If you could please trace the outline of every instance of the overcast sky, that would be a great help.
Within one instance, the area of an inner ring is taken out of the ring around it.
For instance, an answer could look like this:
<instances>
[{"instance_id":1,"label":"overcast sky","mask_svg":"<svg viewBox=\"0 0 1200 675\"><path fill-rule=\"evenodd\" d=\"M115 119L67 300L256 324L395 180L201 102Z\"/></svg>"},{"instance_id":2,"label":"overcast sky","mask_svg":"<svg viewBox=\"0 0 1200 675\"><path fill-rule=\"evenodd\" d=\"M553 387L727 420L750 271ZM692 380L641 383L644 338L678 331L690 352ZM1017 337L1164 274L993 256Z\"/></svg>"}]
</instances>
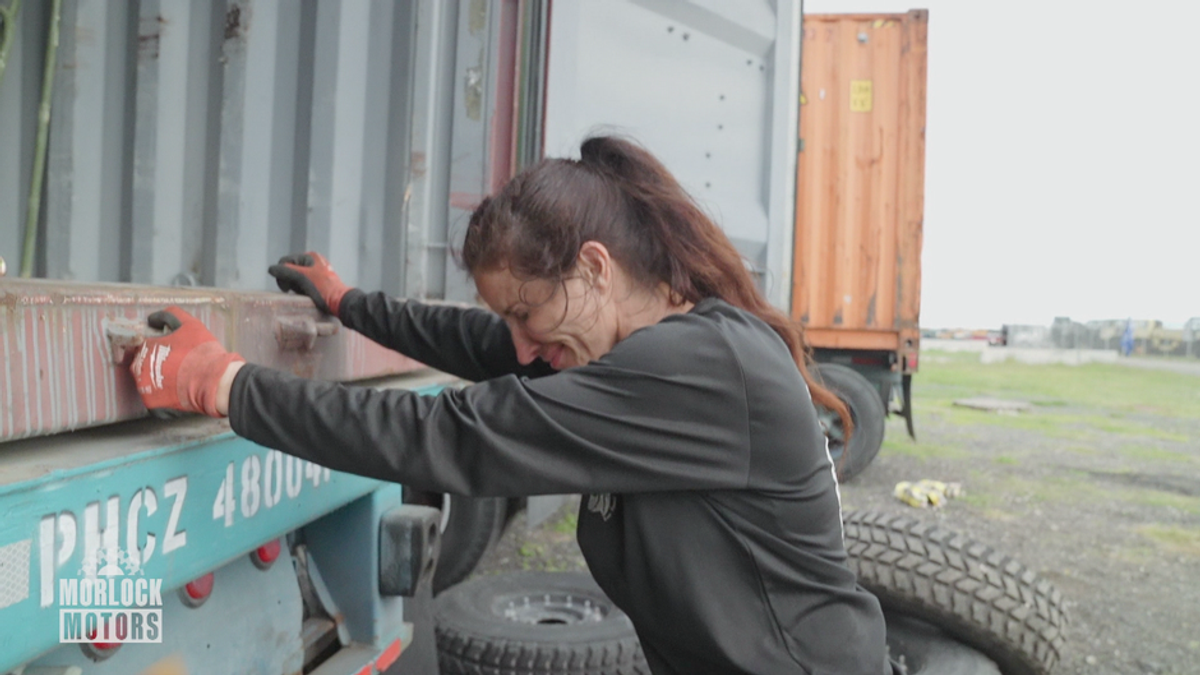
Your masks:
<instances>
[{"instance_id":1,"label":"overcast sky","mask_svg":"<svg viewBox=\"0 0 1200 675\"><path fill-rule=\"evenodd\" d=\"M929 0L919 3L885 0L804 0L805 13L930 10L925 218L921 325L928 327L996 327L1005 323L1049 324L1056 315L1081 321L1129 317L1161 320L1175 326L1200 313L1200 41L1194 35L1200 23L1200 2L1156 0L1128 3L1045 0L1034 2L980 2L976 0Z\"/></svg>"}]
</instances>

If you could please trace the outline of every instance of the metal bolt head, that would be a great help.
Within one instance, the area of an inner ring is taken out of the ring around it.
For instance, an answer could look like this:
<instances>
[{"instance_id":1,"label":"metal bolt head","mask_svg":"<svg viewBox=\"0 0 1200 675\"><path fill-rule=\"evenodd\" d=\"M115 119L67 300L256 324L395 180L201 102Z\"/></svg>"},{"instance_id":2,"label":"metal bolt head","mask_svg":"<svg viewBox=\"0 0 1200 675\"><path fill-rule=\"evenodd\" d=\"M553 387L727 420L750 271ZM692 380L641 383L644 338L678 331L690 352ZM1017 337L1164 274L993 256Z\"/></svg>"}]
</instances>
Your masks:
<instances>
[{"instance_id":1,"label":"metal bolt head","mask_svg":"<svg viewBox=\"0 0 1200 675\"><path fill-rule=\"evenodd\" d=\"M865 32L861 32L857 34L857 38L859 42L864 44L868 42L869 38L868 34Z\"/></svg>"}]
</instances>

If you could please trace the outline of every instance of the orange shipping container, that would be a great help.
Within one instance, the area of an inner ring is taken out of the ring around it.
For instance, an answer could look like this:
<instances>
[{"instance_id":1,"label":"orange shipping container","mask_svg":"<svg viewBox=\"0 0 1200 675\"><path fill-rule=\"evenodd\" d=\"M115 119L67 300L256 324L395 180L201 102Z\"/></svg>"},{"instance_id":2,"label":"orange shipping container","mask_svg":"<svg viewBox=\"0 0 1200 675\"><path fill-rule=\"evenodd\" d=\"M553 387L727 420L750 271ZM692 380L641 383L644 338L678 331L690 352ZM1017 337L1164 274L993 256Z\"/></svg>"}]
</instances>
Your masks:
<instances>
[{"instance_id":1,"label":"orange shipping container","mask_svg":"<svg viewBox=\"0 0 1200 675\"><path fill-rule=\"evenodd\" d=\"M803 32L800 126L792 316L806 326L807 339L820 355L821 350L888 352L895 355L893 369L908 374L916 369L919 342L920 268L923 212L927 33L928 11L915 10L905 14L805 15Z\"/></svg>"}]
</instances>

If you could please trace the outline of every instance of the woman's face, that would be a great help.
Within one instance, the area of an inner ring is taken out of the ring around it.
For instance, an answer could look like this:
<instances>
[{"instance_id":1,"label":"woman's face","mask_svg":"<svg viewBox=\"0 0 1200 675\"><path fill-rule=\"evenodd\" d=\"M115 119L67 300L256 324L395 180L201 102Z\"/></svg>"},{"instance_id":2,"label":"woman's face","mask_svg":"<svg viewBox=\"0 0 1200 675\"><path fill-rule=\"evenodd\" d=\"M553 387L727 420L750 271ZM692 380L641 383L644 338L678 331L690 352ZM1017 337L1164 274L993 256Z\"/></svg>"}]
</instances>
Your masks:
<instances>
[{"instance_id":1,"label":"woman's face","mask_svg":"<svg viewBox=\"0 0 1200 675\"><path fill-rule=\"evenodd\" d=\"M475 279L480 298L505 320L510 329L519 362L527 365L539 357L556 370L583 365L610 352L618 340L617 326L611 303L606 302L608 285L596 282L594 275L576 272L561 282L543 279L523 280L513 275L508 268L477 273Z\"/></svg>"}]
</instances>

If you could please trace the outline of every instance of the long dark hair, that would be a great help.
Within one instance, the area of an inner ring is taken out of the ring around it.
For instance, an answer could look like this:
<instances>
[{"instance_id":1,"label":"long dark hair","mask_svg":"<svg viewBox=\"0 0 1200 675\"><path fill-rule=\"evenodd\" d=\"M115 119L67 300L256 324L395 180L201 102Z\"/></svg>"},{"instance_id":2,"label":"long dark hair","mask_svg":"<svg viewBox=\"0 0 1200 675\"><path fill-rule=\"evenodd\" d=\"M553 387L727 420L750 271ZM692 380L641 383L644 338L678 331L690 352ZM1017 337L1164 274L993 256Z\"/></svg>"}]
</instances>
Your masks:
<instances>
[{"instance_id":1,"label":"long dark hair","mask_svg":"<svg viewBox=\"0 0 1200 675\"><path fill-rule=\"evenodd\" d=\"M768 324L785 342L816 403L839 414L848 434L853 427L849 411L839 398L811 377L808 367L810 361L801 326L766 301L732 243L653 154L631 141L609 136L591 137L581 145L581 160L551 158L540 161L511 180L496 196L483 200L470 219L460 259L469 274L506 267L518 278L561 280L574 268L581 246L589 240L603 244L625 272L649 289L665 282L675 305L714 297L747 311Z\"/></svg>"}]
</instances>

